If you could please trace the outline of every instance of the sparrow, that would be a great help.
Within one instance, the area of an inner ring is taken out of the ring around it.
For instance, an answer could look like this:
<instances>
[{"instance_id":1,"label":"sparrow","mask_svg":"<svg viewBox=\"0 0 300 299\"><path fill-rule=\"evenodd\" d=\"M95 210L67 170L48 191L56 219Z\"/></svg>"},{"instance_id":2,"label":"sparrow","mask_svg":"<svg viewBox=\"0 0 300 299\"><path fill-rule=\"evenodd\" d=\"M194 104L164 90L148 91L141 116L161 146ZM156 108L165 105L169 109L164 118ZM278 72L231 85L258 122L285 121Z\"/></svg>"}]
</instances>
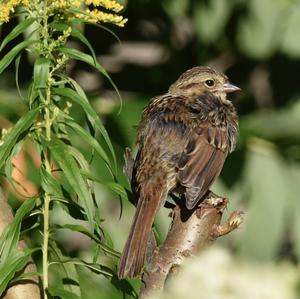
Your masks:
<instances>
[{"instance_id":1,"label":"sparrow","mask_svg":"<svg viewBox=\"0 0 300 299\"><path fill-rule=\"evenodd\" d=\"M137 141L138 151L134 163L131 183L133 193L137 201L135 213L128 238L121 256L118 273L119 279L136 277L142 272L146 258L148 242L155 216L159 208L164 205L168 195L179 194L188 210L194 209L203 199L205 195L222 170L227 155L235 149L238 132L238 118L237 113L231 101L227 98L227 94L241 89L230 83L227 76L209 67L199 66L188 70L181 75L176 82L171 85L167 93L153 98L143 112L137 131Z\"/></svg>"}]
</instances>

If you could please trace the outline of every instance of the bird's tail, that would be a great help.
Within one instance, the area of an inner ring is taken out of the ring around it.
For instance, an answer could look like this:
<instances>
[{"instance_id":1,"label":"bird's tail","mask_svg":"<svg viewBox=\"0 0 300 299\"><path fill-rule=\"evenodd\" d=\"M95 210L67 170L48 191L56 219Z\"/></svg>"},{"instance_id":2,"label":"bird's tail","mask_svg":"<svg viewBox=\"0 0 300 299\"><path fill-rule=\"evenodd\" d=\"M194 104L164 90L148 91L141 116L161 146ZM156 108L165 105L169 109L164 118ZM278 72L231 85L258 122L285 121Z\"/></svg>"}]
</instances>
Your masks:
<instances>
[{"instance_id":1,"label":"bird's tail","mask_svg":"<svg viewBox=\"0 0 300 299\"><path fill-rule=\"evenodd\" d=\"M142 271L146 257L149 237L156 213L159 207L161 199L159 192L156 191L151 198L139 198L133 222L131 227L129 236L125 245L120 261L119 266L118 277L121 279L126 277L130 278L138 276Z\"/></svg>"}]
</instances>

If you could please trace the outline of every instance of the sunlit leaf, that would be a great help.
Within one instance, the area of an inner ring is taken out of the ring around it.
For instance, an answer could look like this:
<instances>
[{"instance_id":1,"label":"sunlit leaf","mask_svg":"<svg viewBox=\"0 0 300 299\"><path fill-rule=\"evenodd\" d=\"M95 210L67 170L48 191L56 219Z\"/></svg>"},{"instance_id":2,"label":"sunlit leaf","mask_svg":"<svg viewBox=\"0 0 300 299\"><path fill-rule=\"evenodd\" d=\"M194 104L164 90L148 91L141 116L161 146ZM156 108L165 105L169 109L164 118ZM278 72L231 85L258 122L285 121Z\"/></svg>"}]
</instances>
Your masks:
<instances>
[{"instance_id":1,"label":"sunlit leaf","mask_svg":"<svg viewBox=\"0 0 300 299\"><path fill-rule=\"evenodd\" d=\"M293 58L299 58L300 56L300 37L298 33L298 29L300 24L300 3L297 1L291 2L291 5L285 10L283 14L287 17L282 19L284 19L284 27L282 31L281 37L282 37L281 43L281 47L284 53L288 55Z\"/></svg>"},{"instance_id":2,"label":"sunlit leaf","mask_svg":"<svg viewBox=\"0 0 300 299\"><path fill-rule=\"evenodd\" d=\"M289 209L290 220L292 221L291 240L296 255L299 260L300 260L300 233L299 235L300 227L300 219L299 215L300 207L300 203L298 195L300 191L300 169L299 165L295 164L291 164L293 165L290 165L288 174L290 185L290 193L288 197L287 198L290 210Z\"/></svg>"},{"instance_id":3,"label":"sunlit leaf","mask_svg":"<svg viewBox=\"0 0 300 299\"><path fill-rule=\"evenodd\" d=\"M240 249L243 256L252 257L262 260L272 260L276 255L285 230L284 222L287 210L287 199L289 188L287 182L288 178L285 166L283 162L272 145L267 142L260 139L252 139L249 145L250 149L247 155L247 159L245 173L245 177L248 187L247 198L249 202L245 224L242 231L242 236L240 242Z\"/></svg>"},{"instance_id":4,"label":"sunlit leaf","mask_svg":"<svg viewBox=\"0 0 300 299\"><path fill-rule=\"evenodd\" d=\"M198 1L194 10L193 9L194 15L194 22L195 26L194 27L199 39L207 43L212 43L217 41L222 35L223 31L228 20L230 16L232 7L232 2L228 2L216 0L206 1L207 2Z\"/></svg>"}]
</instances>

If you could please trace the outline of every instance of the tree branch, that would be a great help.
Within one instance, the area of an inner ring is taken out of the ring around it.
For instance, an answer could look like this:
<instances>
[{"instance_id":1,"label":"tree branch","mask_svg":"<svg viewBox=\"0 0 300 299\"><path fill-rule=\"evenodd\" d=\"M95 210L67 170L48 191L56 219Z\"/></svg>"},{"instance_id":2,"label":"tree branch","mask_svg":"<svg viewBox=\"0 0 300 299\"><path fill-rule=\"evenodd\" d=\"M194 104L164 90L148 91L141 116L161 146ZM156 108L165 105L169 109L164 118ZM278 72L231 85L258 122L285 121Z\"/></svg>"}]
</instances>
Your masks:
<instances>
[{"instance_id":1,"label":"tree branch","mask_svg":"<svg viewBox=\"0 0 300 299\"><path fill-rule=\"evenodd\" d=\"M222 225L220 223L223 212L228 204L228 200L210 192L202 203L195 209L190 211L183 206L177 205L173 211L173 221L164 244L160 247L155 248L149 262L146 270L143 275L143 283L141 289L139 298L144 298L154 291L162 291L168 278L176 273L179 267L185 259L195 254L208 245L217 238L230 232L239 226L242 222L242 212L237 211L231 214L228 220Z\"/></svg>"}]
</instances>

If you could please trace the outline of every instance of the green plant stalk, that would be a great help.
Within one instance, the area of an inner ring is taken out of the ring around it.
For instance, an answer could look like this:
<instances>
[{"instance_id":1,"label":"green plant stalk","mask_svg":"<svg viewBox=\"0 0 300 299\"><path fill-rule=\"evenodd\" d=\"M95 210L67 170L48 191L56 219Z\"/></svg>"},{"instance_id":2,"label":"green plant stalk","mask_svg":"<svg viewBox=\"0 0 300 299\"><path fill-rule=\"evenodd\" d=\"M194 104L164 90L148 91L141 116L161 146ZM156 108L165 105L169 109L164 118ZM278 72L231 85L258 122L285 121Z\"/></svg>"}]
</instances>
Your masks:
<instances>
[{"instance_id":1,"label":"green plant stalk","mask_svg":"<svg viewBox=\"0 0 300 299\"><path fill-rule=\"evenodd\" d=\"M48 252L49 232L49 209L50 201L51 199L49 194L45 193L44 199L43 218L44 222L43 231L43 245L42 249L43 261L42 260L43 266L43 285L44 299L47 299L47 293L46 291L48 287Z\"/></svg>"},{"instance_id":2,"label":"green plant stalk","mask_svg":"<svg viewBox=\"0 0 300 299\"><path fill-rule=\"evenodd\" d=\"M44 223L43 228L43 241L42 252L43 260L42 258L43 270L43 287L44 299L47 299L47 289L49 284L48 273L49 264L48 260L48 256L49 234L49 210L51 198L49 194L46 191L44 197L43 218ZM50 164L47 158L45 158L44 164L47 171L51 174L51 169Z\"/></svg>"},{"instance_id":3,"label":"green plant stalk","mask_svg":"<svg viewBox=\"0 0 300 299\"><path fill-rule=\"evenodd\" d=\"M49 269L48 251L49 241L49 210L51 198L49 194L46 191L44 196L43 219L43 242L42 253L43 257L42 261L43 267L43 294L44 299L48 299L47 291L49 284L49 275L48 277ZM46 90L45 107L44 111L45 113L44 119L45 121L45 130L46 140L49 141L51 140L51 126L52 124L50 107L51 101L51 85L49 84ZM43 50L48 49L48 37L49 39L48 30L47 1L44 1L44 10L43 8L44 14L42 20L43 27L42 25L41 35L43 43ZM50 164L47 158L47 154L44 162L47 172L52 176ZM46 56L50 55L50 53L47 53Z\"/></svg>"},{"instance_id":4,"label":"green plant stalk","mask_svg":"<svg viewBox=\"0 0 300 299\"><path fill-rule=\"evenodd\" d=\"M47 289L49 284L48 273L49 262L48 259L48 254L49 232L49 209L51 198L49 194L45 192L44 200L43 215L44 224L43 229L43 251L42 249L43 255L43 285L44 299L47 299ZM51 100L50 85L47 89L46 99L45 116L46 141L51 141L51 125L52 121L51 121L49 105ZM44 159L45 167L48 173L52 175L50 166L49 162L47 158Z\"/></svg>"}]
</instances>

